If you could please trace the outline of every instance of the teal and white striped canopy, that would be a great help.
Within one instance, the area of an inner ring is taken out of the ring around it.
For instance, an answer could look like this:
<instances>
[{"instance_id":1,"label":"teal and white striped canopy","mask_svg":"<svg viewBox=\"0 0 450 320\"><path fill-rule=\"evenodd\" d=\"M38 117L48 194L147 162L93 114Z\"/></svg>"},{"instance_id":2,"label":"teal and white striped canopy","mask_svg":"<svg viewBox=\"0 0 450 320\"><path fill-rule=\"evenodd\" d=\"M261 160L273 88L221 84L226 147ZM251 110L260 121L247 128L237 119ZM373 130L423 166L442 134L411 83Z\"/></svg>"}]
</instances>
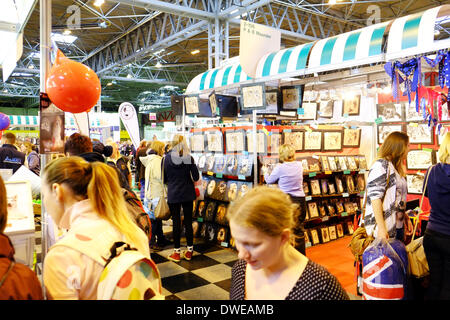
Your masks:
<instances>
[{"instance_id":1,"label":"teal and white striped canopy","mask_svg":"<svg viewBox=\"0 0 450 320\"><path fill-rule=\"evenodd\" d=\"M9 118L10 122L10 126L39 126L39 117L37 116L30 116L14 115L10 115Z\"/></svg>"}]
</instances>

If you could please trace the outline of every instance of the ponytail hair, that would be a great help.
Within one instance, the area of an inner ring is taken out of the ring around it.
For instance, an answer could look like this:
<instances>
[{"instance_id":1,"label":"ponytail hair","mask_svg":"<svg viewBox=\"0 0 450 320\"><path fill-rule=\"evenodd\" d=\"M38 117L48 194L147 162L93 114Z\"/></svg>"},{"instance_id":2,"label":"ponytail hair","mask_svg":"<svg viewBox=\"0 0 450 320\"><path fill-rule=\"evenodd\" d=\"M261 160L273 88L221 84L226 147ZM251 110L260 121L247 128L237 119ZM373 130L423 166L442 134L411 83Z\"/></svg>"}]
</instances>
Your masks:
<instances>
[{"instance_id":1,"label":"ponytail hair","mask_svg":"<svg viewBox=\"0 0 450 320\"><path fill-rule=\"evenodd\" d=\"M80 157L72 156L74 157L60 158L52 161L44 168L44 181L50 185L54 183L64 184L76 195L89 199L95 212L110 223L129 240L131 245L135 245L139 243L137 235L140 230L130 216L127 209L119 182L119 178L117 172L108 165L101 162L97 162L89 163Z\"/></svg>"}]
</instances>

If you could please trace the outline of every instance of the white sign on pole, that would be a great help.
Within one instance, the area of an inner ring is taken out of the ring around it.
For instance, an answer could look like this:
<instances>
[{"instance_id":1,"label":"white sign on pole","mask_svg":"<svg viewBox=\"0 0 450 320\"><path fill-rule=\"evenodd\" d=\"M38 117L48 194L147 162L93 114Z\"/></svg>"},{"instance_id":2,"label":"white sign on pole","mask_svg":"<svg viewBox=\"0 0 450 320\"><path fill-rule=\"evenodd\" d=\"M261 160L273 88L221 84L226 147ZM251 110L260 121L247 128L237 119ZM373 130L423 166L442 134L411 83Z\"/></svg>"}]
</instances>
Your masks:
<instances>
[{"instance_id":1,"label":"white sign on pole","mask_svg":"<svg viewBox=\"0 0 450 320\"><path fill-rule=\"evenodd\" d=\"M139 147L140 140L139 129L137 114L136 110L132 104L128 102L123 102L119 108L119 115L130 137L133 144L136 149Z\"/></svg>"}]
</instances>

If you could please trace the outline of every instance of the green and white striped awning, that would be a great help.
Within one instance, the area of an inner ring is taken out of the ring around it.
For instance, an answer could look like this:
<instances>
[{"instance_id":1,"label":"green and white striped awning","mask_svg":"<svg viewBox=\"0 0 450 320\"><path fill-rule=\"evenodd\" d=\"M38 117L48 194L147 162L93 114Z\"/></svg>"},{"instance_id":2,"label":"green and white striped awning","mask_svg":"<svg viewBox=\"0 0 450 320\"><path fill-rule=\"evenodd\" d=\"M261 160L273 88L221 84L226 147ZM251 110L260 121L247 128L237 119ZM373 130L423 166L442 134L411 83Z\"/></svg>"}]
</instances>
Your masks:
<instances>
[{"instance_id":1,"label":"green and white striped awning","mask_svg":"<svg viewBox=\"0 0 450 320\"><path fill-rule=\"evenodd\" d=\"M231 65L220 68L211 69L207 71L196 76L189 84L186 90L186 93L197 92L208 89L211 89L219 87L223 87L232 84L240 83L251 79L242 69L241 65L239 63Z\"/></svg>"},{"instance_id":2,"label":"green and white striped awning","mask_svg":"<svg viewBox=\"0 0 450 320\"><path fill-rule=\"evenodd\" d=\"M14 115L10 115L9 117L10 123L10 127L13 126L39 126L39 117L37 116L30 116Z\"/></svg>"}]
</instances>

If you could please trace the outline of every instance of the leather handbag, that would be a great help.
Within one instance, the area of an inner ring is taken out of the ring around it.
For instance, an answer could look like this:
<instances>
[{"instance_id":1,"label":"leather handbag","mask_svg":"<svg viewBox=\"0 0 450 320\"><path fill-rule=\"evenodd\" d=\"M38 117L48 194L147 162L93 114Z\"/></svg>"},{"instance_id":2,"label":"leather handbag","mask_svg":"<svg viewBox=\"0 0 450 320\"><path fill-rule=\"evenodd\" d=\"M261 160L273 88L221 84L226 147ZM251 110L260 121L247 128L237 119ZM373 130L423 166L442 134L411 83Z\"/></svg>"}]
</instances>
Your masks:
<instances>
[{"instance_id":1,"label":"leather handbag","mask_svg":"<svg viewBox=\"0 0 450 320\"><path fill-rule=\"evenodd\" d=\"M349 246L352 253L355 257L355 261L362 261L362 256L365 250L374 240L373 236L367 234L366 230L363 223L365 214L365 210L367 198L367 194L365 195L364 203L362 208L361 225L357 227L352 236ZM382 199L384 200L389 184L390 175L389 166L388 167L386 188ZM355 227L357 224L357 220L355 216ZM367 189L366 192L367 193Z\"/></svg>"},{"instance_id":2,"label":"leather handbag","mask_svg":"<svg viewBox=\"0 0 450 320\"><path fill-rule=\"evenodd\" d=\"M158 202L157 206L155 207L154 214L156 219L164 220L168 220L171 216L170 210L168 205L164 183L163 184L163 193ZM163 158L162 165L162 170L161 179L163 182L164 172L164 160Z\"/></svg>"},{"instance_id":3,"label":"leather handbag","mask_svg":"<svg viewBox=\"0 0 450 320\"><path fill-rule=\"evenodd\" d=\"M419 220L419 215L416 215L413 233L411 242L406 246L406 248L408 259L408 268L410 274L417 278L421 278L427 276L429 273L429 268L428 264L424 250L423 243L423 236L416 239L414 239L416 232L417 227ZM427 186L429 174L432 168L430 168L427 175L421 199L420 206L420 211L422 211L422 207L424 196Z\"/></svg>"}]
</instances>

